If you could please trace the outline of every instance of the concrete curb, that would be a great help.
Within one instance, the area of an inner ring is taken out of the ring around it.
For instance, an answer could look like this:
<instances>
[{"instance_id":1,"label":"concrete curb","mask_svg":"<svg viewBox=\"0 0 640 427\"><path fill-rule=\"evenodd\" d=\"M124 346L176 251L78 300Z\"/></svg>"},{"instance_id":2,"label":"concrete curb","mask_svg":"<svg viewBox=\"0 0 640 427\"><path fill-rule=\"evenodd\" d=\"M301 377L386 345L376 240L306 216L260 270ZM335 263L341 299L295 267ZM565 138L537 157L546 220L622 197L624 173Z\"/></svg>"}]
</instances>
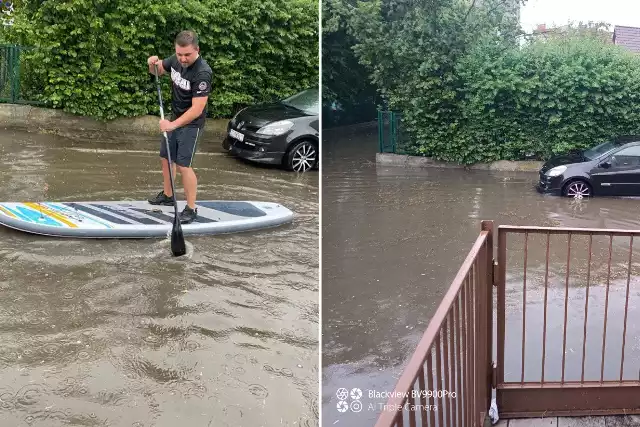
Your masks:
<instances>
[{"instance_id":1,"label":"concrete curb","mask_svg":"<svg viewBox=\"0 0 640 427\"><path fill-rule=\"evenodd\" d=\"M16 128L34 132L49 133L71 137L86 137L97 138L103 135L110 139L119 135L129 135L134 134L152 136L161 135L158 126L159 117L149 115L132 118L121 118L106 122L82 116L73 115L60 110L43 108L26 105L12 104L0 104L0 126L11 128ZM207 119L203 134L203 138L218 141L222 140L226 134L228 120L222 119Z\"/></svg>"},{"instance_id":2,"label":"concrete curb","mask_svg":"<svg viewBox=\"0 0 640 427\"><path fill-rule=\"evenodd\" d=\"M450 168L480 170L503 171L512 171L537 172L544 163L540 161L498 161L490 163L479 163L471 165L463 165L455 163L438 161L427 157L412 156L386 153L376 153L376 163L381 165L420 168Z\"/></svg>"}]
</instances>

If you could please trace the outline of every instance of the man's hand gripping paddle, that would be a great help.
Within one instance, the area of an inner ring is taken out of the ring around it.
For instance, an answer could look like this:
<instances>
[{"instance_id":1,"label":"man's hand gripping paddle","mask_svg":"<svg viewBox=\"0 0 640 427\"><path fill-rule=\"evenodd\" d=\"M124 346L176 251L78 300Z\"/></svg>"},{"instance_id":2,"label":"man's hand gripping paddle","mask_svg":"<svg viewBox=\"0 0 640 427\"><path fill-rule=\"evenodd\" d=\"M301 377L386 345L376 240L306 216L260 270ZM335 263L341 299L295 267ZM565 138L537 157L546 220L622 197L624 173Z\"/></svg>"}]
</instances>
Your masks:
<instances>
[{"instance_id":1,"label":"man's hand gripping paddle","mask_svg":"<svg viewBox=\"0 0 640 427\"><path fill-rule=\"evenodd\" d=\"M172 162L169 143L167 133L163 132L166 145L169 168L169 175L172 191L172 196L174 203L174 221L171 236L171 251L174 256L181 256L186 254L186 246L179 218L177 202L175 194L175 187L173 179ZM161 119L164 120L163 104L162 99L160 83L158 77L158 68L157 64L154 64L155 68L155 76L159 101Z\"/></svg>"}]
</instances>

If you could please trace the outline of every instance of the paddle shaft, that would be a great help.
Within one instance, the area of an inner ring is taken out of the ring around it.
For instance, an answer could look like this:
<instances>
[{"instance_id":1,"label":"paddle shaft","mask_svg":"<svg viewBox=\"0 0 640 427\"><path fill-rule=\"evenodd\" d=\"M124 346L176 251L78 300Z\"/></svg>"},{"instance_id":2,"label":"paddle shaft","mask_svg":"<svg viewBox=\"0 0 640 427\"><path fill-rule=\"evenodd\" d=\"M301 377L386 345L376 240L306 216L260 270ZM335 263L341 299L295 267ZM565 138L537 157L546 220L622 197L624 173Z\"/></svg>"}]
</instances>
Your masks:
<instances>
[{"instance_id":1,"label":"paddle shaft","mask_svg":"<svg viewBox=\"0 0 640 427\"><path fill-rule=\"evenodd\" d=\"M169 168L169 174L170 182L172 190L172 197L174 202L174 206L175 214L178 215L177 200L175 194L175 187L173 179L172 162L167 132L163 132L164 137L167 151L168 164ZM158 68L157 64L154 64L155 70L155 77L158 95L159 100L159 104L161 119L164 120L163 103L162 99L161 88L158 76Z\"/></svg>"}]
</instances>

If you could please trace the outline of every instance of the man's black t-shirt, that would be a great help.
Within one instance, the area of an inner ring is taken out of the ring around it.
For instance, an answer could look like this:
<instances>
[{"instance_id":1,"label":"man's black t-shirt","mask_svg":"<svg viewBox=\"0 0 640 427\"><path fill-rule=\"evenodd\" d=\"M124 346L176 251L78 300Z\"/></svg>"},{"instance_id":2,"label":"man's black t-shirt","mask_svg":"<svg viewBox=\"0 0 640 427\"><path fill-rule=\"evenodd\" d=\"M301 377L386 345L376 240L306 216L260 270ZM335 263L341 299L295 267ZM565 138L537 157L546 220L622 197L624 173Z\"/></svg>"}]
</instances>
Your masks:
<instances>
[{"instance_id":1,"label":"man's black t-shirt","mask_svg":"<svg viewBox=\"0 0 640 427\"><path fill-rule=\"evenodd\" d=\"M191 66L184 68L174 55L163 60L162 64L165 71L169 74L172 81L172 112L176 119L191 107L193 97L209 96L211 90L212 70L203 58L199 57ZM196 127L202 127L205 122L207 108L206 106L201 115L185 126Z\"/></svg>"}]
</instances>

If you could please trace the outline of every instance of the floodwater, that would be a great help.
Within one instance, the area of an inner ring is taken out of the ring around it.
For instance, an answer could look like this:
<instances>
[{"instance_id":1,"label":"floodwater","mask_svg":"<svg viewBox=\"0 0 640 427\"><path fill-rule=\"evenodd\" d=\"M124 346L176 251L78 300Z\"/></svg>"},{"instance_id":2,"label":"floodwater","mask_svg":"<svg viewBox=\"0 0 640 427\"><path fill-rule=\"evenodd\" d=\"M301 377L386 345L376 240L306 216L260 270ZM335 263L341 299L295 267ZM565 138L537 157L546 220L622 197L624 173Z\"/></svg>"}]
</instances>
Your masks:
<instances>
[{"instance_id":1,"label":"floodwater","mask_svg":"<svg viewBox=\"0 0 640 427\"><path fill-rule=\"evenodd\" d=\"M377 129L325 131L323 138L322 301L323 388L322 393L323 426L365 427L373 425L403 369L479 233L481 220L493 220L495 229L500 225L564 226L630 229L640 229L640 199L613 198L576 201L539 195L534 189L536 173L496 172L453 169L409 169L376 165ZM592 240L592 262L588 262L589 237L550 236L550 261L546 272L546 235L527 235L526 304L522 290L524 281L524 234L508 237L505 380L514 382L540 380L542 372L542 337L546 334L545 380L561 380L563 366L566 380L581 380L582 356L585 351L584 380L619 379L627 293L629 283L623 379L638 379L640 368L640 326L634 321L640 314L640 238L634 239L630 275L628 275L630 238L601 236ZM337 390L361 389L363 397L346 397L348 405L357 399L361 404L339 412ZM525 369L522 373L522 309L526 306ZM587 345L583 339L585 302L589 290ZM547 329L543 330L545 274L547 278ZM601 365L605 313L606 317L605 366ZM567 299L567 331L565 336L565 295ZM567 258L570 273L567 281Z\"/></svg>"},{"instance_id":2,"label":"floodwater","mask_svg":"<svg viewBox=\"0 0 640 427\"><path fill-rule=\"evenodd\" d=\"M194 163L199 180L199 199L261 200L279 202L296 213L293 224L267 230L221 236L187 237L188 255L173 259L168 240L69 240L34 236L0 228L0 343L0 426L111 426L154 427L197 426L318 426L318 173L298 175L277 169L254 166L225 156L218 141L205 140ZM162 178L158 153L159 139L134 137L116 142L77 140L4 129L0 137L1 181L0 197L5 201L145 200L160 191ZM184 199L178 174L178 197Z\"/></svg>"}]
</instances>

